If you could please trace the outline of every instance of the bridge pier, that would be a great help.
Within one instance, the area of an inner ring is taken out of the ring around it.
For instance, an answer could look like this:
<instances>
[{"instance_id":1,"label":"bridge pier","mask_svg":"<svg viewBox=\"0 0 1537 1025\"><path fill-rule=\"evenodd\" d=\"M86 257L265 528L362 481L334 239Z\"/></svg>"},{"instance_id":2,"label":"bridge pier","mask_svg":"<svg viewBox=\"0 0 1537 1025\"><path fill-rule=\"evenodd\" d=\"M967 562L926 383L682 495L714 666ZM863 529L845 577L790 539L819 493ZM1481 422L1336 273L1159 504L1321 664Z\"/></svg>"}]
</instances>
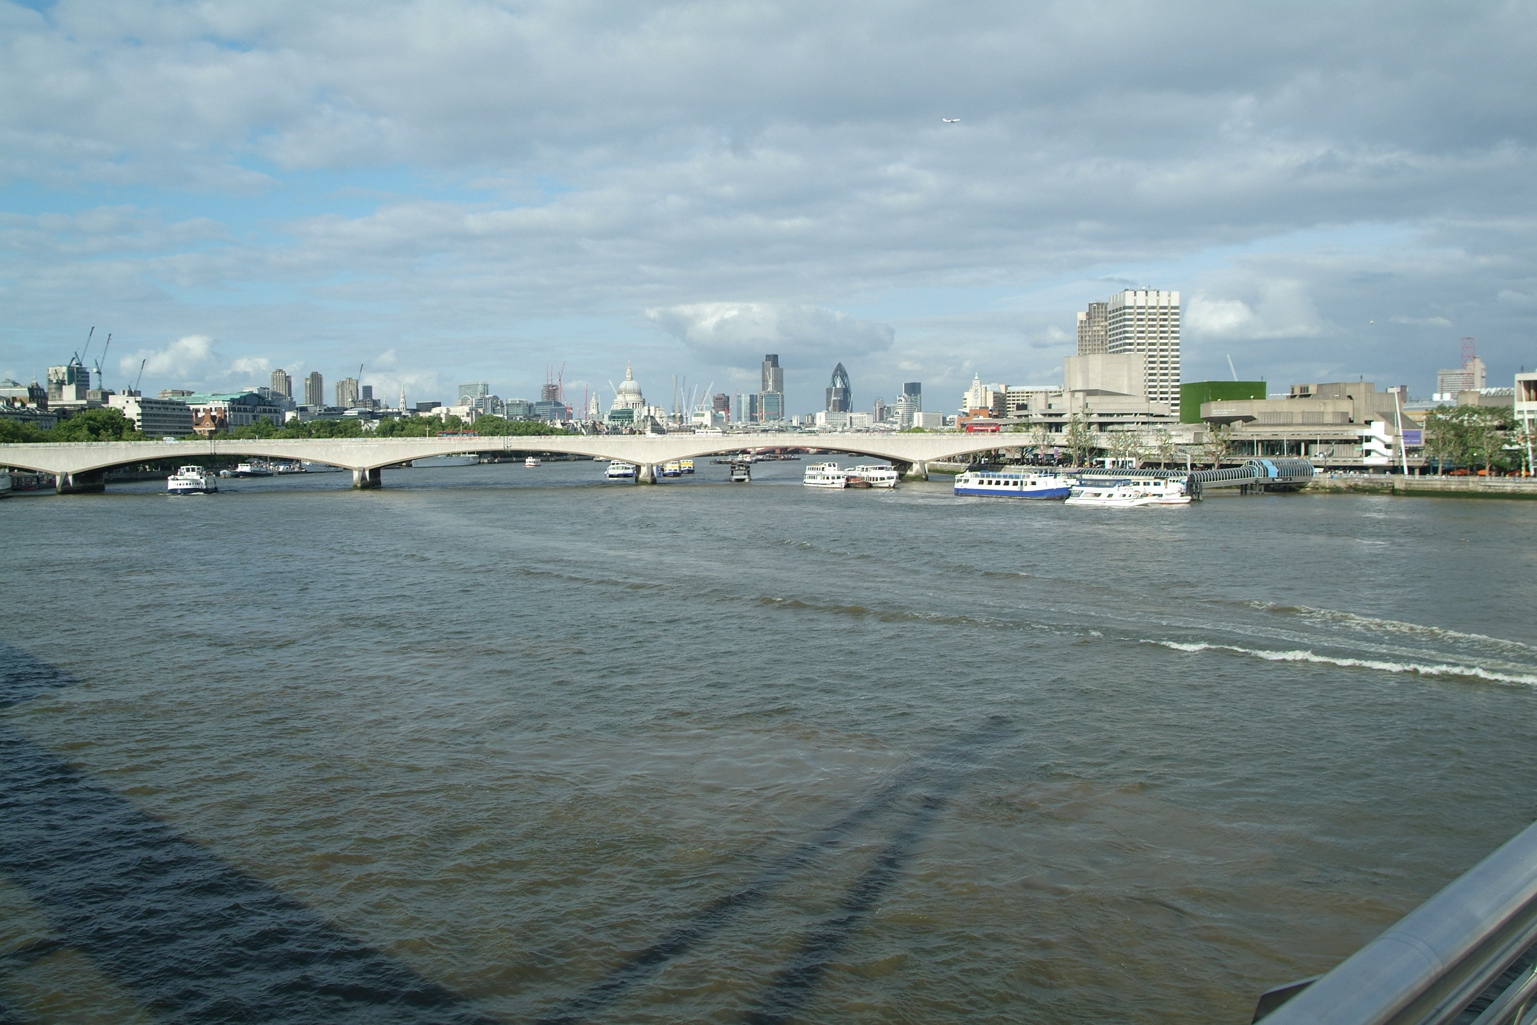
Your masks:
<instances>
[{"instance_id":1,"label":"bridge pier","mask_svg":"<svg viewBox=\"0 0 1537 1025\"><path fill-rule=\"evenodd\" d=\"M915 461L911 463L901 463L893 460L893 465L901 474L904 480L925 481L929 480L926 461Z\"/></svg>"},{"instance_id":2,"label":"bridge pier","mask_svg":"<svg viewBox=\"0 0 1537 1025\"><path fill-rule=\"evenodd\" d=\"M382 472L380 467L366 469L353 469L353 487L360 490L377 489L382 487Z\"/></svg>"},{"instance_id":3,"label":"bridge pier","mask_svg":"<svg viewBox=\"0 0 1537 1025\"><path fill-rule=\"evenodd\" d=\"M105 491L105 469L77 472L56 474L56 494L63 494L101 493Z\"/></svg>"},{"instance_id":4,"label":"bridge pier","mask_svg":"<svg viewBox=\"0 0 1537 1025\"><path fill-rule=\"evenodd\" d=\"M636 481L640 484L657 484L655 464L647 462L641 462L638 467Z\"/></svg>"}]
</instances>

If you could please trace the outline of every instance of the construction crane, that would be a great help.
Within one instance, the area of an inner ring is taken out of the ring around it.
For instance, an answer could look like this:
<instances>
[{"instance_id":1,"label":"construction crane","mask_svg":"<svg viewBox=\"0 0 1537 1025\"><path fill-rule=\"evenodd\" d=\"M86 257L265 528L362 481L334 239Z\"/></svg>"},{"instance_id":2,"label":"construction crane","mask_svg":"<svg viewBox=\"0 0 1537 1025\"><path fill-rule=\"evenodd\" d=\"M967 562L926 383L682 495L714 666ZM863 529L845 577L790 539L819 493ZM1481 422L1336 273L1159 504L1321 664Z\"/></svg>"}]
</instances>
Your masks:
<instances>
[{"instance_id":1,"label":"construction crane","mask_svg":"<svg viewBox=\"0 0 1537 1025\"><path fill-rule=\"evenodd\" d=\"M104 375L102 367L102 360L106 358L112 337L112 333L109 333L103 348L101 355L95 362L94 367L96 375L98 379L98 387L105 389L105 384Z\"/></svg>"},{"instance_id":2,"label":"construction crane","mask_svg":"<svg viewBox=\"0 0 1537 1025\"><path fill-rule=\"evenodd\" d=\"M137 376L132 390L134 395L139 393L139 388L144 370L147 364L147 358L142 360L141 361L141 367L138 376Z\"/></svg>"}]
</instances>

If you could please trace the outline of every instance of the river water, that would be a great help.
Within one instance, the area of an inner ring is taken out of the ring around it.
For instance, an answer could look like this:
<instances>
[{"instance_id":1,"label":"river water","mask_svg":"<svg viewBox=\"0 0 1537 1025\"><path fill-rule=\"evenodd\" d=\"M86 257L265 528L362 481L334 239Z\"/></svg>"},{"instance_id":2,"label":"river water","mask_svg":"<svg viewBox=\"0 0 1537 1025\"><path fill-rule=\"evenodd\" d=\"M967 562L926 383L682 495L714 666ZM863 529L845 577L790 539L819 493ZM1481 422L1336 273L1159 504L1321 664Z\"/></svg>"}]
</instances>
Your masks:
<instances>
[{"instance_id":1,"label":"river water","mask_svg":"<svg viewBox=\"0 0 1537 1025\"><path fill-rule=\"evenodd\" d=\"M799 488L800 463L759 465L749 486L702 460L697 478L649 487L601 483L597 462L386 471L383 491L352 493L348 474L227 482L219 496L168 498L157 483L113 486L106 496L19 496L0 504L6 671L0 686L0 1021L369 1022L1246 1022L1260 991L1328 968L1528 824L1535 814L1537 703L1536 503L1354 496L1219 497L1185 508L1101 510L953 496L943 481L884 493Z\"/></svg>"}]
</instances>

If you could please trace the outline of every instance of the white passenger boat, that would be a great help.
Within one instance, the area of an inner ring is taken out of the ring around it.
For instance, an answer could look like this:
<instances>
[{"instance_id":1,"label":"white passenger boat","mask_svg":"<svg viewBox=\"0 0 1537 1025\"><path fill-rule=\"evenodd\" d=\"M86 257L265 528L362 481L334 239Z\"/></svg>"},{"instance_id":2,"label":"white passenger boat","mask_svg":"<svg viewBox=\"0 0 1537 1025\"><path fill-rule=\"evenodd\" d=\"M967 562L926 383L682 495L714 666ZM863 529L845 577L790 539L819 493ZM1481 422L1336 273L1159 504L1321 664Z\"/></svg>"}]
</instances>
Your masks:
<instances>
[{"instance_id":1,"label":"white passenger boat","mask_svg":"<svg viewBox=\"0 0 1537 1025\"><path fill-rule=\"evenodd\" d=\"M177 471L167 479L167 490L169 494L194 494L215 493L218 489L215 476L202 467L194 465L180 466Z\"/></svg>"},{"instance_id":2,"label":"white passenger boat","mask_svg":"<svg viewBox=\"0 0 1537 1025\"><path fill-rule=\"evenodd\" d=\"M274 471L270 464L261 460L239 463L228 475L238 478L269 477L274 475Z\"/></svg>"},{"instance_id":3,"label":"white passenger boat","mask_svg":"<svg viewBox=\"0 0 1537 1025\"><path fill-rule=\"evenodd\" d=\"M611 460L605 472L605 478L610 480L627 479L634 479L637 474L637 468L635 464L630 463L619 460Z\"/></svg>"},{"instance_id":4,"label":"white passenger boat","mask_svg":"<svg viewBox=\"0 0 1537 1025\"><path fill-rule=\"evenodd\" d=\"M1066 499L1069 495L1075 480L1061 475L1032 472L966 471L955 477L953 493L957 495L1011 497L1038 499Z\"/></svg>"},{"instance_id":5,"label":"white passenger boat","mask_svg":"<svg viewBox=\"0 0 1537 1025\"><path fill-rule=\"evenodd\" d=\"M693 474L695 471L695 463L693 459L682 459L678 461L682 474Z\"/></svg>"},{"instance_id":6,"label":"white passenger boat","mask_svg":"<svg viewBox=\"0 0 1537 1025\"><path fill-rule=\"evenodd\" d=\"M480 456L476 453L459 453L425 457L412 460L411 465L415 468L454 467L478 465Z\"/></svg>"},{"instance_id":7,"label":"white passenger boat","mask_svg":"<svg viewBox=\"0 0 1537 1025\"><path fill-rule=\"evenodd\" d=\"M305 468L302 462L296 461L289 461L285 462L278 462L273 464L273 470L278 475L298 474L306 472Z\"/></svg>"},{"instance_id":8,"label":"white passenger boat","mask_svg":"<svg viewBox=\"0 0 1537 1025\"><path fill-rule=\"evenodd\" d=\"M524 463L525 467L532 468L540 467L542 464L541 458L531 455L526 457Z\"/></svg>"},{"instance_id":9,"label":"white passenger boat","mask_svg":"<svg viewBox=\"0 0 1537 1025\"><path fill-rule=\"evenodd\" d=\"M1159 505L1185 505L1191 503L1191 497L1186 492L1182 481L1164 478L1087 480L1074 487L1064 504L1111 507L1129 507Z\"/></svg>"},{"instance_id":10,"label":"white passenger boat","mask_svg":"<svg viewBox=\"0 0 1537 1025\"><path fill-rule=\"evenodd\" d=\"M842 489L846 487L847 480L845 471L835 462L810 464L804 469L802 485L810 487Z\"/></svg>"},{"instance_id":11,"label":"white passenger boat","mask_svg":"<svg viewBox=\"0 0 1537 1025\"><path fill-rule=\"evenodd\" d=\"M744 462L734 462L731 466L729 478L730 482L735 483L751 483L751 464Z\"/></svg>"},{"instance_id":12,"label":"white passenger boat","mask_svg":"<svg viewBox=\"0 0 1537 1025\"><path fill-rule=\"evenodd\" d=\"M304 472L309 473L320 473L343 472L347 468L323 462L309 461L303 461L301 464Z\"/></svg>"},{"instance_id":13,"label":"white passenger boat","mask_svg":"<svg viewBox=\"0 0 1537 1025\"><path fill-rule=\"evenodd\" d=\"M900 475L893 467L881 465L858 465L844 470L847 487L863 487L883 489L894 489L900 481Z\"/></svg>"},{"instance_id":14,"label":"white passenger boat","mask_svg":"<svg viewBox=\"0 0 1537 1025\"><path fill-rule=\"evenodd\" d=\"M677 477L682 476L683 472L681 465L678 461L668 461L663 464L660 470L660 475L664 477Z\"/></svg>"}]
</instances>

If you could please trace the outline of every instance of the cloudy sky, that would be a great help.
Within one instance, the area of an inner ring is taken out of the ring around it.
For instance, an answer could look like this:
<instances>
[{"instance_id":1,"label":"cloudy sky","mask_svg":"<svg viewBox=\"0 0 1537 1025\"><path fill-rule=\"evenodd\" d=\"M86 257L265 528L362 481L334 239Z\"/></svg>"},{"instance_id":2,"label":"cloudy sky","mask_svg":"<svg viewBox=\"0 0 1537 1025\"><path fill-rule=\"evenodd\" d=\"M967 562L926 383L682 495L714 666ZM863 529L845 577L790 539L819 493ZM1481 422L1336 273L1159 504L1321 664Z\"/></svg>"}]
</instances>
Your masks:
<instances>
[{"instance_id":1,"label":"cloudy sky","mask_svg":"<svg viewBox=\"0 0 1537 1025\"><path fill-rule=\"evenodd\" d=\"M1537 362L1537 160L1537 3L1465 3L899 2L512 3L489 0L231 0L189 4L170 0L0 1L0 374L28 381L110 330L107 385L129 385L145 360L143 388L264 384L272 366L336 380L357 370L389 398L446 399L461 380L485 379L502 396L535 397L548 369L563 366L569 399L619 379L630 360L650 399L671 405L673 374L693 389L756 389L761 353L781 353L791 413L817 409L834 362L849 366L859 407L921 379L929 408L954 406L973 373L1007 383L1058 383L1079 308L1129 285L1177 289L1184 295L1185 379L1263 377L1272 384L1365 377L1425 395L1472 335L1497 384Z\"/></svg>"}]
</instances>

